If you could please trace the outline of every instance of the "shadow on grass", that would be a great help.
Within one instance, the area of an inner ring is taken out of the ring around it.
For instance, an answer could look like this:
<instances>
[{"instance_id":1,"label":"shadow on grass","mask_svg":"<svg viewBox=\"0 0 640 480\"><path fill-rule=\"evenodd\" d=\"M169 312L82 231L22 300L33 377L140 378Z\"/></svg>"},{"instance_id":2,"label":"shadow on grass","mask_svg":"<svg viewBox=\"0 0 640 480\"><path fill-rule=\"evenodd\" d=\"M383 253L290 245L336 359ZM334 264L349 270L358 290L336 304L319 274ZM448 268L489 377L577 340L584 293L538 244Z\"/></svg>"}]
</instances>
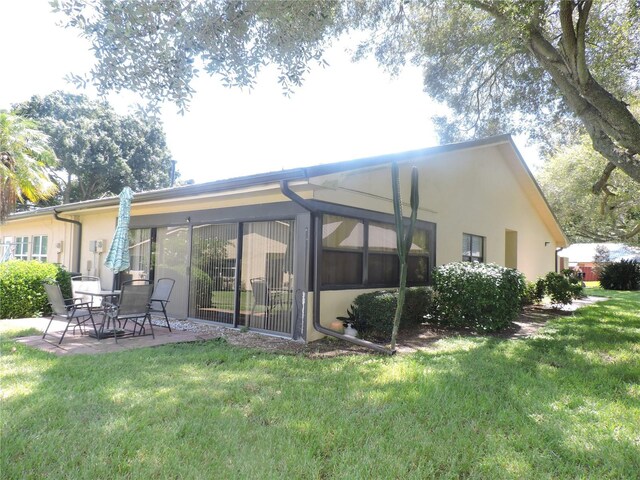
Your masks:
<instances>
[{"instance_id":1,"label":"shadow on grass","mask_svg":"<svg viewBox=\"0 0 640 480\"><path fill-rule=\"evenodd\" d=\"M439 341L436 350L391 358L368 355L318 360L237 349L218 342L168 346L105 355L56 358L22 346L2 360L9 370L2 383L9 386L4 403L2 469L9 478L48 476L52 478L174 477L183 478L415 478L444 477L519 478L632 478L640 469L640 427L637 421L640 410L640 335L637 315L626 311L623 298L586 308L573 317L551 321L542 337L516 341L477 337Z\"/></svg>"}]
</instances>

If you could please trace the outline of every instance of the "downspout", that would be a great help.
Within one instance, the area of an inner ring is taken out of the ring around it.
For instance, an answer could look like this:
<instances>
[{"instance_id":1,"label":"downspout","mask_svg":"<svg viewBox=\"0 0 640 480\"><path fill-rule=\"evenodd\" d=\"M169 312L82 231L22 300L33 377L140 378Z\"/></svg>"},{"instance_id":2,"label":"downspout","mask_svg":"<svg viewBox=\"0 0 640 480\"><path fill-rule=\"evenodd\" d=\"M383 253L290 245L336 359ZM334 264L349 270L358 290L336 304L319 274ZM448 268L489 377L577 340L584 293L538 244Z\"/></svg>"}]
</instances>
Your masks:
<instances>
[{"instance_id":1,"label":"downspout","mask_svg":"<svg viewBox=\"0 0 640 480\"><path fill-rule=\"evenodd\" d=\"M82 242L82 223L78 221L60 217L58 212L55 209L53 210L55 219L59 221L73 224L78 227L78 239L76 247L76 257L74 260L74 272L80 272L80 262Z\"/></svg>"},{"instance_id":2,"label":"downspout","mask_svg":"<svg viewBox=\"0 0 640 480\"><path fill-rule=\"evenodd\" d=\"M392 355L396 353L396 350L391 350L382 345L378 344L354 337L342 334L321 325L320 320L320 283L319 250L317 236L322 227L321 222L320 211L309 202L295 193L289 188L287 180L281 180L280 185L281 193L311 213L313 221L313 233L310 237L310 243L313 254L313 300L312 317L314 329L320 333L371 349L377 352Z\"/></svg>"},{"instance_id":3,"label":"downspout","mask_svg":"<svg viewBox=\"0 0 640 480\"><path fill-rule=\"evenodd\" d=\"M567 247L561 247L555 249L555 273L560 273L558 268L559 266L559 253Z\"/></svg>"}]
</instances>

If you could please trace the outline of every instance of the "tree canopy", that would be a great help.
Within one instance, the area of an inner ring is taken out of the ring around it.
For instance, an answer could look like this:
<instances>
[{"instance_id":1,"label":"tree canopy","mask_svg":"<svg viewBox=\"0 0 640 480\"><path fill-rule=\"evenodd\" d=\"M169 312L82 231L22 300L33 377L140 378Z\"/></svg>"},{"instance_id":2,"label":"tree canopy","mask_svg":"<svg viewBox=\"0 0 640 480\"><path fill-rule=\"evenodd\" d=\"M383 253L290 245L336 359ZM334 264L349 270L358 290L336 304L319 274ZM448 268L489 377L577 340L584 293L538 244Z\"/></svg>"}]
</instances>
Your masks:
<instances>
[{"instance_id":1,"label":"tree canopy","mask_svg":"<svg viewBox=\"0 0 640 480\"><path fill-rule=\"evenodd\" d=\"M497 133L525 131L535 137L562 141L581 127L588 133L593 147L608 161L592 189L599 193L616 167L640 183L640 124L626 106L640 92L640 8L635 0L541 0L526 2L495 0L380 0L372 2L327 0L238 1L234 0L115 2L108 0L55 0L55 8L67 16L66 26L79 28L92 43L97 61L89 79L75 77L78 82L92 81L102 91L130 88L158 103L169 99L184 109L193 93L190 83L200 70L220 76L227 85L251 86L261 68L268 63L277 65L285 92L299 85L313 63L323 63L323 52L332 41L344 34L363 31L369 33L355 56L373 53L380 63L394 72L408 61L423 67L425 92L450 106L451 116L436 119L443 140L448 141Z\"/></svg>"},{"instance_id":2,"label":"tree canopy","mask_svg":"<svg viewBox=\"0 0 640 480\"><path fill-rule=\"evenodd\" d=\"M37 125L34 121L15 115L0 111L0 223L4 221L9 214L15 210L16 202L28 200L34 202L49 198L56 193L56 186L51 180L48 174L49 169L55 165L56 157L49 145L49 138L41 131L37 129Z\"/></svg>"},{"instance_id":3,"label":"tree canopy","mask_svg":"<svg viewBox=\"0 0 640 480\"><path fill-rule=\"evenodd\" d=\"M52 147L59 159L59 164L54 173L62 195L56 202L81 201L119 193L125 185L136 191L155 189L170 186L171 157L166 145L166 140L161 124L156 120L145 117L142 113L120 116L105 102L93 101L82 95L74 95L58 91L44 97L34 96L29 101L14 105L14 112L38 121L43 131L50 136Z\"/></svg>"},{"instance_id":4,"label":"tree canopy","mask_svg":"<svg viewBox=\"0 0 640 480\"><path fill-rule=\"evenodd\" d=\"M610 176L603 188L603 192L599 197L583 187L598 179L607 161L590 147L588 138L585 134L579 143L562 147L554 154L550 156L537 176L544 192L566 234L572 242L620 242L640 245L640 190L637 184L629 177L616 170Z\"/></svg>"}]
</instances>

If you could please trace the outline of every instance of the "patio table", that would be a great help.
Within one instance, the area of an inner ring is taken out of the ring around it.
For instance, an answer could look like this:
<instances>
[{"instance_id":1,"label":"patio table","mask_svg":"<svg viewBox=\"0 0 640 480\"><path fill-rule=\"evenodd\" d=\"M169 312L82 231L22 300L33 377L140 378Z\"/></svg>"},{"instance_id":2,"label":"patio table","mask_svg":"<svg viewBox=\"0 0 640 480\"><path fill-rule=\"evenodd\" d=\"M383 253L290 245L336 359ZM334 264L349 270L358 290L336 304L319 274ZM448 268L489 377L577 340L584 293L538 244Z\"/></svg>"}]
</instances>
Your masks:
<instances>
[{"instance_id":1,"label":"patio table","mask_svg":"<svg viewBox=\"0 0 640 480\"><path fill-rule=\"evenodd\" d=\"M110 330L105 331L105 322L106 312L103 307L102 312L103 318L99 328L100 329L89 335L98 339L99 340L103 338L114 338L114 330L116 330L116 335L120 335L120 330L124 335L124 329L117 330L115 326ZM102 297L102 306L107 298L120 296L121 290L101 290L101 292L77 290L76 294L87 295L93 297ZM107 330L110 325L106 325Z\"/></svg>"}]
</instances>

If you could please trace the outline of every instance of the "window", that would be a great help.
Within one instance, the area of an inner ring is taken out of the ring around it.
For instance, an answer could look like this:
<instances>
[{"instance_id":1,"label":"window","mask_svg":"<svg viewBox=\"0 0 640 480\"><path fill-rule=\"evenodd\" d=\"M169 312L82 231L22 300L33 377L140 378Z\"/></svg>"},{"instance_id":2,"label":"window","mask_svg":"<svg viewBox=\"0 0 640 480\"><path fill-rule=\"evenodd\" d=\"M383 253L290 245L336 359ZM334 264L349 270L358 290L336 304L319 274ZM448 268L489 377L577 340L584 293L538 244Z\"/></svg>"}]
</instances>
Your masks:
<instances>
[{"instance_id":1,"label":"window","mask_svg":"<svg viewBox=\"0 0 640 480\"><path fill-rule=\"evenodd\" d=\"M429 232L425 229L416 227L413 233L413 237L407 261L407 285L411 286L424 285L429 282Z\"/></svg>"},{"instance_id":2,"label":"window","mask_svg":"<svg viewBox=\"0 0 640 480\"><path fill-rule=\"evenodd\" d=\"M399 259L397 253L397 244L395 226L376 222L369 222L368 229L369 236L368 253L368 279L367 283L371 285L388 286L392 286L398 284L399 272Z\"/></svg>"},{"instance_id":3,"label":"window","mask_svg":"<svg viewBox=\"0 0 640 480\"><path fill-rule=\"evenodd\" d=\"M463 234L462 255L462 260L465 261L481 263L484 262L484 246L485 238L480 236L469 234Z\"/></svg>"},{"instance_id":4,"label":"window","mask_svg":"<svg viewBox=\"0 0 640 480\"><path fill-rule=\"evenodd\" d=\"M322 233L323 256L322 283L326 285L358 285L363 284L364 223L359 220L331 215L324 215Z\"/></svg>"},{"instance_id":5,"label":"window","mask_svg":"<svg viewBox=\"0 0 640 480\"><path fill-rule=\"evenodd\" d=\"M323 215L322 285L335 287L356 286L383 287L397 287L399 278L399 259L397 253L397 245L395 225L372 221L367 221L330 215ZM407 285L425 285L429 280L429 233L426 228L415 227L408 259Z\"/></svg>"},{"instance_id":6,"label":"window","mask_svg":"<svg viewBox=\"0 0 640 480\"><path fill-rule=\"evenodd\" d=\"M29 258L28 237L16 237L13 255L14 259L21 260L28 260Z\"/></svg>"},{"instance_id":7,"label":"window","mask_svg":"<svg viewBox=\"0 0 640 480\"><path fill-rule=\"evenodd\" d=\"M44 263L47 261L47 257L48 237L45 235L41 235L39 236L33 236L32 245L32 250L31 259L39 261Z\"/></svg>"}]
</instances>

